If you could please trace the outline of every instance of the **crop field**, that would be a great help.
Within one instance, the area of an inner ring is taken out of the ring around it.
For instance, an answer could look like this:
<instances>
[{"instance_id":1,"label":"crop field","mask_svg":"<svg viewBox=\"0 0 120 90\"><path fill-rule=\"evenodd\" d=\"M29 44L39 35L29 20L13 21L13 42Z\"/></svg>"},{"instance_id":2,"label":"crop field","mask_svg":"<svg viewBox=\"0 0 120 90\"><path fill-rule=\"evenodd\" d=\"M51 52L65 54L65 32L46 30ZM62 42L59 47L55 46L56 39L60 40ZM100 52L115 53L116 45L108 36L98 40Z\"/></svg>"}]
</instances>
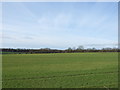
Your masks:
<instances>
[{"instance_id":1,"label":"crop field","mask_svg":"<svg viewBox=\"0 0 120 90\"><path fill-rule=\"evenodd\" d=\"M105 53L98 52L94 53L61 53L41 54L4 54L2 57L3 59L2 64L3 62L2 68L3 70L2 75L3 73L2 78L3 81L2 86L4 88L117 88L118 86L118 53L116 52L107 52Z\"/></svg>"}]
</instances>

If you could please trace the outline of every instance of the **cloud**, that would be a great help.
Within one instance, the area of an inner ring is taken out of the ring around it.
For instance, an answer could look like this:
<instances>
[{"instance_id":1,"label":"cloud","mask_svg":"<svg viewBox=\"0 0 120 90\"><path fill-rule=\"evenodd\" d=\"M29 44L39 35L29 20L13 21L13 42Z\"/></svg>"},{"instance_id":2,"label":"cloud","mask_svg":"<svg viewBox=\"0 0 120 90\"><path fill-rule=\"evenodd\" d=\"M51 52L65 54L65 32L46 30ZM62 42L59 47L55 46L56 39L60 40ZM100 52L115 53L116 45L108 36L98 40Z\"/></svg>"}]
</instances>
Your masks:
<instances>
[{"instance_id":1,"label":"cloud","mask_svg":"<svg viewBox=\"0 0 120 90\"><path fill-rule=\"evenodd\" d=\"M46 15L41 17L38 19L39 27L40 29L41 27L41 30L55 31L60 31L58 30L63 31L67 28L68 28L71 23L72 19L71 21L72 17L68 14L63 13L59 13L56 15L53 16L55 17L47 16Z\"/></svg>"},{"instance_id":2,"label":"cloud","mask_svg":"<svg viewBox=\"0 0 120 90\"><path fill-rule=\"evenodd\" d=\"M17 45L23 47L30 48L28 47L39 48L43 47L46 48L44 47L55 48L65 48L72 47L76 47L80 45L87 46L91 46L96 47L96 45L106 46L110 45L109 46L114 44L116 42L114 41L113 41L105 39L94 38L88 37L83 37L74 35L64 36L60 35L62 36L54 35L42 35L42 34L38 36L39 35L33 36L28 36L22 35L18 37L17 35L7 35L6 33L7 37L8 38L4 37L3 36L4 40L4 46L9 46L10 44L10 46L14 45L12 46Z\"/></svg>"}]
</instances>

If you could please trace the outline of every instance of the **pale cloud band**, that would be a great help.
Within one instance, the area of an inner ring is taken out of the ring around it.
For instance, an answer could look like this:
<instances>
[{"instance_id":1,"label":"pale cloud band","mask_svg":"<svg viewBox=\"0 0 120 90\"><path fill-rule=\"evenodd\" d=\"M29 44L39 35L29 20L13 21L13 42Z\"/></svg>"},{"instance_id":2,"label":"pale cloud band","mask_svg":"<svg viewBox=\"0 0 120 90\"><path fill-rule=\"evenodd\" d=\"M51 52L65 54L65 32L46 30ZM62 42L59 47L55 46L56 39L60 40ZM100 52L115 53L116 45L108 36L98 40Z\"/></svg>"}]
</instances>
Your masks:
<instances>
[{"instance_id":1,"label":"pale cloud band","mask_svg":"<svg viewBox=\"0 0 120 90\"><path fill-rule=\"evenodd\" d=\"M119 2L120 0L2 0L2 2Z\"/></svg>"}]
</instances>

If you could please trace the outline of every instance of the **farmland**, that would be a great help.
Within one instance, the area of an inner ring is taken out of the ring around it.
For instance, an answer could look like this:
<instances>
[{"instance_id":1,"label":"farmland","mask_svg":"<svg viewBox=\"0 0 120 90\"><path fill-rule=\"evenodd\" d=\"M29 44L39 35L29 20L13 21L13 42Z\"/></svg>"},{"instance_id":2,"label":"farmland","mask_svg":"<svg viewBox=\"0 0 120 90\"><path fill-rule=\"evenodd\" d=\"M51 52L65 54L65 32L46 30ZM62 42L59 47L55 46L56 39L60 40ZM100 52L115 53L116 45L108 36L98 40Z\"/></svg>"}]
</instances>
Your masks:
<instances>
[{"instance_id":1,"label":"farmland","mask_svg":"<svg viewBox=\"0 0 120 90\"><path fill-rule=\"evenodd\" d=\"M3 71L2 75L3 83L2 87L5 88L117 88L118 86L118 53L116 52L98 52L94 53L90 52L92 53L65 53L37 54L4 54L2 63L3 63L2 67Z\"/></svg>"}]
</instances>

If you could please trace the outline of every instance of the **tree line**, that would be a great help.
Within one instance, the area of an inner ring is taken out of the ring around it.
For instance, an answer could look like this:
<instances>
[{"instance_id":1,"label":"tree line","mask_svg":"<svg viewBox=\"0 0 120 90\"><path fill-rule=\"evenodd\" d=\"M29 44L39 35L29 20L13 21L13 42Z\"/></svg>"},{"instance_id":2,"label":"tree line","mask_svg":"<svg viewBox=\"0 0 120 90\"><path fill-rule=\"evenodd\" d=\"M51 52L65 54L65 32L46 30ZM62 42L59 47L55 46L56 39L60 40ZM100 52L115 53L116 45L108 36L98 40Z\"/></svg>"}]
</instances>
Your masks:
<instances>
[{"instance_id":1,"label":"tree line","mask_svg":"<svg viewBox=\"0 0 120 90\"><path fill-rule=\"evenodd\" d=\"M1 52L2 50L2 54L8 54L6 53L10 54L8 53L21 54L27 54L42 53L71 53L86 52L119 52L120 50L117 48L101 48L103 49L90 48L84 49L84 47L82 46L77 47L79 48L76 48L72 47L74 48L69 47L69 48L64 50L52 49L48 48L34 49L18 49L8 48L4 48L0 49Z\"/></svg>"}]
</instances>

